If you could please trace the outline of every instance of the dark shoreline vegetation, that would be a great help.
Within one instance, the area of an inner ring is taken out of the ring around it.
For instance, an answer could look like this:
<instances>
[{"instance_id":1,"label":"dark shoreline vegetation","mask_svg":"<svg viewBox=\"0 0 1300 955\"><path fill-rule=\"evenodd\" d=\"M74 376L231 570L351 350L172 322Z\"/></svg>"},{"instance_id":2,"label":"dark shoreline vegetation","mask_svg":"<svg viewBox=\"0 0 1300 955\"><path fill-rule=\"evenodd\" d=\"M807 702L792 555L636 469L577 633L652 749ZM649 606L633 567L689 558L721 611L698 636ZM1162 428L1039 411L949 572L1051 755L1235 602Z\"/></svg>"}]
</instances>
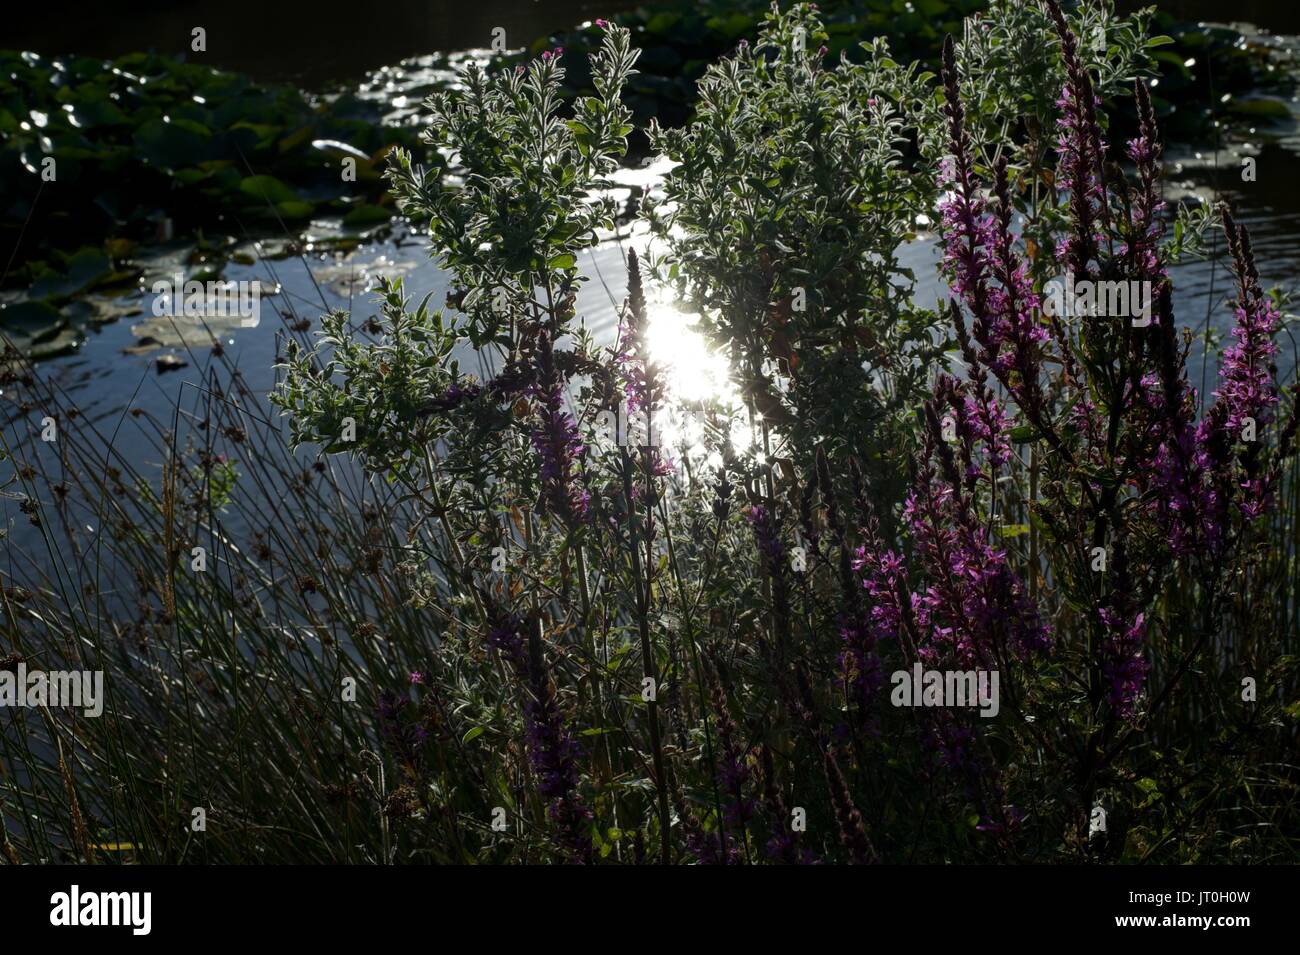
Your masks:
<instances>
[{"instance_id":1,"label":"dark shoreline vegetation","mask_svg":"<svg viewBox=\"0 0 1300 955\"><path fill-rule=\"evenodd\" d=\"M86 413L44 368L12 355L0 383L18 411L0 433L0 503L35 530L0 563L0 669L104 671L104 716L58 707L0 710L0 857L19 862L272 863L1292 863L1300 852L1300 474L1296 384L1276 374L1286 298L1263 287L1250 234L1227 207L1179 206L1164 195L1162 108L1148 84L1162 23L1114 17L1109 3L991 3L965 27L949 5L916 1L914 30L836 63L836 12L796 3L706 29L720 44L701 71L637 48L660 10L634 13L489 72L470 66L432 98L426 139L394 149L365 202L417 221L453 283L445 308L383 278L374 301L278 331L277 384L269 399L250 388L234 348L188 349L193 372L168 415ZM641 138L676 165L634 211L650 230L621 241L628 285L614 342L596 342L575 307L584 254L606 238L621 212L607 188ZM1171 265L1198 255L1212 229L1226 246L1228 336L1205 390L1188 381L1192 336L1175 321ZM651 346L655 288L700 316L699 333L729 361L736 394L681 399ZM962 705L897 705L894 673L999 673L997 714ZM919 304L897 246L924 216L936 218L944 301ZM1044 307L1063 274L1084 288L1144 289L1149 313ZM688 116L646 112L643 91L688 73L703 91ZM350 136L380 152L385 132L373 115L346 129L319 115L303 140ZM238 209L306 201L297 186L279 198L240 177ZM47 302L85 287L90 260L49 281ZM225 122L226 143L274 154L282 131L254 140ZM618 426L643 414L673 426L657 442ZM469 343L491 364L471 375L455 356ZM123 451L127 430L144 441L145 454ZM1107 43L1084 43L1104 17Z\"/></svg>"}]
</instances>

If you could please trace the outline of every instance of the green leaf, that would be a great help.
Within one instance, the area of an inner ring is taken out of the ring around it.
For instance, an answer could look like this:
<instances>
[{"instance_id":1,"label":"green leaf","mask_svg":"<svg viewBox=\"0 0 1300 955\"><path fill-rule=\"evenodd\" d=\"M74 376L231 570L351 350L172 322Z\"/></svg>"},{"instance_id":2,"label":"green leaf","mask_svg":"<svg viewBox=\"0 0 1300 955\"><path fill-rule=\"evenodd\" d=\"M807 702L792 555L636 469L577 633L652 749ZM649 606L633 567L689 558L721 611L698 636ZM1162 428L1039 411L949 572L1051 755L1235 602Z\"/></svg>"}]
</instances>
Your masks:
<instances>
[{"instance_id":1,"label":"green leaf","mask_svg":"<svg viewBox=\"0 0 1300 955\"><path fill-rule=\"evenodd\" d=\"M295 199L277 203L276 209L283 218L297 220L309 218L314 211L314 205L309 201Z\"/></svg>"},{"instance_id":2,"label":"green leaf","mask_svg":"<svg viewBox=\"0 0 1300 955\"><path fill-rule=\"evenodd\" d=\"M87 247L79 250L67 260L67 272L46 272L31 287L29 294L33 299L55 298L60 299L74 295L97 284L102 280L112 275L112 265L107 255L95 248Z\"/></svg>"},{"instance_id":3,"label":"green leaf","mask_svg":"<svg viewBox=\"0 0 1300 955\"><path fill-rule=\"evenodd\" d=\"M1235 115L1255 119L1262 119L1280 121L1285 121L1291 118L1291 111L1284 102L1274 99L1258 98L1260 99L1240 100L1234 99L1228 106L1228 110Z\"/></svg>"},{"instance_id":4,"label":"green leaf","mask_svg":"<svg viewBox=\"0 0 1300 955\"><path fill-rule=\"evenodd\" d=\"M65 325L65 320L57 309L45 302L39 301L25 301L0 309L0 327L11 332L19 332L37 341L54 336Z\"/></svg>"},{"instance_id":5,"label":"green leaf","mask_svg":"<svg viewBox=\"0 0 1300 955\"><path fill-rule=\"evenodd\" d=\"M193 166L209 157L209 148L212 137L210 131L200 124L182 120L167 122L159 119L145 121L136 131L132 140L136 150L149 164L168 169L177 169L188 166Z\"/></svg>"},{"instance_id":6,"label":"green leaf","mask_svg":"<svg viewBox=\"0 0 1300 955\"><path fill-rule=\"evenodd\" d=\"M298 197L296 191L280 180L270 175L256 175L243 178L239 187L242 192L257 199L275 204L297 201Z\"/></svg>"},{"instance_id":7,"label":"green leaf","mask_svg":"<svg viewBox=\"0 0 1300 955\"><path fill-rule=\"evenodd\" d=\"M485 727L481 726L475 726L466 732L462 739L462 744L467 744L482 735L485 731Z\"/></svg>"}]
</instances>

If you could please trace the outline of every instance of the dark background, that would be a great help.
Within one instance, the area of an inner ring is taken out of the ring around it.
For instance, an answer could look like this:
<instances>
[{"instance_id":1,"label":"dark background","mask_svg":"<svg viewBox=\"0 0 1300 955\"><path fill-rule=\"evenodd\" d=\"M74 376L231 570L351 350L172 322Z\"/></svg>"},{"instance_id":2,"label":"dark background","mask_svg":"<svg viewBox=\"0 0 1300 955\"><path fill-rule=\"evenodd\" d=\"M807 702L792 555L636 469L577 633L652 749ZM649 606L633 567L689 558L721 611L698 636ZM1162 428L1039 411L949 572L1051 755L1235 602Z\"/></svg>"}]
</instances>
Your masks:
<instances>
[{"instance_id":1,"label":"dark background","mask_svg":"<svg viewBox=\"0 0 1300 955\"><path fill-rule=\"evenodd\" d=\"M189 0L138 0L124 5L74 0L59 3L7 4L0 29L0 48L32 50L42 54L75 54L109 57L135 52L175 52L265 80L292 81L310 88L361 78L366 72L414 55L489 46L493 28L504 26L509 47L524 47L540 36L639 5L633 0L280 0ZM190 53L191 30L199 25L207 30L207 53Z\"/></svg>"},{"instance_id":2,"label":"dark background","mask_svg":"<svg viewBox=\"0 0 1300 955\"><path fill-rule=\"evenodd\" d=\"M69 0L57 3L8 4L0 31L0 47L32 50L44 54L77 54L109 57L139 51L176 52L265 80L291 81L312 89L358 79L368 72L410 56L488 46L494 26L505 27L510 48L523 47L538 37L626 9L656 5L655 0L453 0L137 0L123 6L87 0ZM1276 32L1300 33L1300 0L1158 0L1159 9L1190 20L1247 21ZM197 25L207 29L207 53L190 55L190 30ZM1117 0L1121 11L1149 5L1153 0Z\"/></svg>"}]
</instances>

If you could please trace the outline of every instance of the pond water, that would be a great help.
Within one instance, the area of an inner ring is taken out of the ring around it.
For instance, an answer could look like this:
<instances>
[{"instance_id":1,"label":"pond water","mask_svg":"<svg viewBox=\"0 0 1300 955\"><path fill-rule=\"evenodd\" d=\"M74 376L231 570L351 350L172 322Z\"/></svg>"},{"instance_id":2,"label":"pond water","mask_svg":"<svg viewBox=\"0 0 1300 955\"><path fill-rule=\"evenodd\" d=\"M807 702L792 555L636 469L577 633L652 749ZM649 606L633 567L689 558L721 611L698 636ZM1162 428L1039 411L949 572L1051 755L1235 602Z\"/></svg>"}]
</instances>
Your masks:
<instances>
[{"instance_id":1,"label":"pond water","mask_svg":"<svg viewBox=\"0 0 1300 955\"><path fill-rule=\"evenodd\" d=\"M223 277L232 281L257 281L275 293L263 299L260 323L254 328L222 327L219 338L251 389L263 396L274 387L276 355L288 327L335 308L352 308L358 323L373 311L369 288L377 272L402 276L408 293L417 301L428 292L436 306L444 300L449 276L428 259L427 242L399 226L387 237L368 242L343 257L306 250L301 255L277 260L263 255L282 243L249 244L253 264L230 264ZM92 421L111 431L122 421L117 443L133 460L157 464L155 451L124 413L129 408L143 408L157 420L168 420L178 397L199 384L198 370L210 345L206 329L152 317L152 296L143 292L127 302L140 313L92 328L86 343L70 356L41 363L39 371ZM1294 120L1244 137L1247 141L1208 147L1172 146L1168 149L1168 198L1228 198L1252 233L1263 283L1295 292L1300 270L1300 124ZM629 243L643 253L649 239L638 225L609 238L581 258L580 266L589 279L578 299L577 313L600 343L612 342L627 283L622 261ZM1178 321L1201 335L1206 325L1223 331L1230 323L1230 276L1220 255L1201 261L1188 261L1172 268ZM661 343L657 357L675 367L682 387L722 388L716 364L684 319L669 307L659 306L651 315L651 339ZM923 236L903 246L903 262L918 274L917 301L930 307L945 294L934 268L939 253L934 238ZM158 248L146 271L144 287L183 268L184 247ZM1290 380L1296 366L1297 345L1289 328L1280 335L1278 363L1283 380ZM14 500L1 499L0 519L21 543L27 525ZM618 175L623 187L652 186L663 167L628 169ZM1188 367L1193 386L1213 388L1215 367L1194 356ZM159 354L173 354L189 366L165 373L157 369ZM491 374L468 348L458 356L463 368ZM1240 170L1243 155L1256 159L1257 180L1243 183ZM163 349L127 354L146 336L162 343ZM12 404L6 403L6 426L25 428ZM1288 50L1300 48L1295 37L1277 41ZM337 228L322 222L314 231L326 235ZM1223 242L1215 235L1211 247L1221 254ZM1300 105L1287 104L1300 116Z\"/></svg>"},{"instance_id":2,"label":"pond water","mask_svg":"<svg viewBox=\"0 0 1300 955\"><path fill-rule=\"evenodd\" d=\"M411 56L490 46L493 28L504 27L508 47L521 47L550 32L637 6L654 6L653 0L639 4L628 0L432 0L386 0L382 7L341 0L277 0L271 3L248 0L190 0L182 3L136 0L125 15L118 4L73 0L61 4L56 18L40 4L6 5L4 47L53 54L78 54L102 57L149 51L189 53L192 28L204 27L207 41L203 61L266 81L285 81L316 90L361 79L368 72Z\"/></svg>"}]
</instances>

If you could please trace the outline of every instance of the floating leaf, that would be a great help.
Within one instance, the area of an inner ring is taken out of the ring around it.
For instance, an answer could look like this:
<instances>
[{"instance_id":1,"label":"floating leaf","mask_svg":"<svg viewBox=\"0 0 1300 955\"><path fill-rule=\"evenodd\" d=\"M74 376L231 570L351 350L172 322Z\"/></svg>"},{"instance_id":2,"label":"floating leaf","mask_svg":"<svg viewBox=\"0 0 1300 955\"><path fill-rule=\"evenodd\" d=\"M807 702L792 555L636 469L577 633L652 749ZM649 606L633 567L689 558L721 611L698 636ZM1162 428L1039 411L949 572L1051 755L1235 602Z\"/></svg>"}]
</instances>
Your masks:
<instances>
[{"instance_id":1,"label":"floating leaf","mask_svg":"<svg viewBox=\"0 0 1300 955\"><path fill-rule=\"evenodd\" d=\"M276 204L298 200L297 192L277 178L269 175L255 175L242 179L239 187L242 192L257 199Z\"/></svg>"},{"instance_id":2,"label":"floating leaf","mask_svg":"<svg viewBox=\"0 0 1300 955\"><path fill-rule=\"evenodd\" d=\"M9 331L18 332L37 341L54 336L66 323L64 316L54 307L43 301L25 301L0 309L0 326Z\"/></svg>"}]
</instances>

